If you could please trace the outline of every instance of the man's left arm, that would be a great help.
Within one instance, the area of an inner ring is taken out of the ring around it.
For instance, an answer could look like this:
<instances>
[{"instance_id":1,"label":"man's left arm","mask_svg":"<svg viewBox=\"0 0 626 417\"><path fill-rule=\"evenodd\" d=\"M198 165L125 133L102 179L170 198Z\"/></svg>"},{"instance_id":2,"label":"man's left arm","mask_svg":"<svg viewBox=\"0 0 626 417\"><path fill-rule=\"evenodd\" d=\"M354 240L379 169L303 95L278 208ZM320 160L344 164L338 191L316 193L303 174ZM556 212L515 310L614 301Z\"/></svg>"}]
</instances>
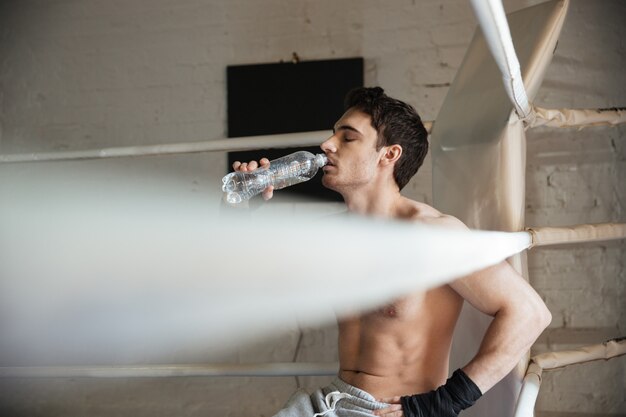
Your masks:
<instances>
[{"instance_id":1,"label":"man's left arm","mask_svg":"<svg viewBox=\"0 0 626 417\"><path fill-rule=\"evenodd\" d=\"M381 400L392 404L388 408L375 411L374 415L390 417L453 417L472 404L483 394L509 373L526 353L543 330L547 327L551 320L551 314L537 293L508 263L503 262L496 265L456 280L450 285L459 294L477 309L494 317L486 332L476 356L463 368L454 372L446 384L431 392L403 397L397 397Z\"/></svg>"},{"instance_id":2,"label":"man's left arm","mask_svg":"<svg viewBox=\"0 0 626 417\"><path fill-rule=\"evenodd\" d=\"M478 387L483 394L511 371L530 348L537 338L551 321L551 314L535 290L506 261L454 281L451 285L453 289L478 310L494 317L486 332L477 354L462 370Z\"/></svg>"}]
</instances>

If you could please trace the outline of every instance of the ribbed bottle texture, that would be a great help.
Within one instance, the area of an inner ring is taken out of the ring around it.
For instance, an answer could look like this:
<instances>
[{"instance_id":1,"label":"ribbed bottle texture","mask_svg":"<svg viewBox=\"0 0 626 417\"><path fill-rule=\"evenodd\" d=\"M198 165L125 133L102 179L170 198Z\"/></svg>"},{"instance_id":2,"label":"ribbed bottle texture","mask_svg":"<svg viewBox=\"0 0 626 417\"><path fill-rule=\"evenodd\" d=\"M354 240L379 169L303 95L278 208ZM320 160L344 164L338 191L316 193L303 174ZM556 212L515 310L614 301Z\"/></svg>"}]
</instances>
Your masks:
<instances>
[{"instance_id":1,"label":"ribbed bottle texture","mask_svg":"<svg viewBox=\"0 0 626 417\"><path fill-rule=\"evenodd\" d=\"M315 154L305 151L300 151L271 161L269 168L261 168L248 172L233 172L226 175L222 180L222 189L226 194L226 200L233 205L249 199L260 193L269 186L279 189L310 180L320 168L327 164L327 158L325 154Z\"/></svg>"}]
</instances>

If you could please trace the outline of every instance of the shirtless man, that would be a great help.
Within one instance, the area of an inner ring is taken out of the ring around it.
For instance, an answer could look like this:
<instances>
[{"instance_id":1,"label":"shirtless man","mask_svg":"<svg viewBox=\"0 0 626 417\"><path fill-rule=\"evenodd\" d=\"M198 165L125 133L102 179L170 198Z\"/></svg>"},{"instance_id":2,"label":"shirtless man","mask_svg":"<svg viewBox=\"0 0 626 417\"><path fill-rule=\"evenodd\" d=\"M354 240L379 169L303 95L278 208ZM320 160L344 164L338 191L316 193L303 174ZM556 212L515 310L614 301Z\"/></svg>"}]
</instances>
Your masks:
<instances>
[{"instance_id":1,"label":"shirtless man","mask_svg":"<svg viewBox=\"0 0 626 417\"><path fill-rule=\"evenodd\" d=\"M377 310L365 314L339 318L339 352L340 368L338 378L331 386L310 395L298 392L276 417L306 416L355 416L376 415L390 417L411 416L455 416L493 386L511 371L551 320L551 315L538 295L518 273L506 263L502 263L425 292L415 292ZM400 191L417 171L428 151L427 134L418 115L411 106L386 96L381 88L363 88L351 91L346 98L346 112L334 126L333 135L320 146L330 161L324 168L323 185L342 194L349 212L449 227L465 228L458 219L441 213L432 207L402 196ZM447 381L452 334L464 300L493 318L476 356ZM254 160L247 164L235 162L232 168L242 171L253 170L259 166ZM265 200L273 197L271 188L262 193ZM260 165L267 166L268 160L263 158Z\"/></svg>"}]
</instances>

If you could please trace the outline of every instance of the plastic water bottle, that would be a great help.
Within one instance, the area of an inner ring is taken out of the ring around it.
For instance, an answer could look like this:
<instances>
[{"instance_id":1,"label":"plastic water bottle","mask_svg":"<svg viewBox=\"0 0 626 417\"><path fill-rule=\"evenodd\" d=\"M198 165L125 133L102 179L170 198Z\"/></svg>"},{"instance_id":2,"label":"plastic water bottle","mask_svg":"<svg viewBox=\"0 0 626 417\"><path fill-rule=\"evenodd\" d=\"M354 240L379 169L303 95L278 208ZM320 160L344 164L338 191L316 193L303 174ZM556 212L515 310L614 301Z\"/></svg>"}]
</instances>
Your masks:
<instances>
[{"instance_id":1,"label":"plastic water bottle","mask_svg":"<svg viewBox=\"0 0 626 417\"><path fill-rule=\"evenodd\" d=\"M320 168L327 164L327 158L325 154L319 154L315 155L306 151L299 151L292 154L270 161L269 169L261 167L251 172L232 172L223 177L222 189L226 194L226 200L232 204L240 203L260 193L269 186L279 189L310 180Z\"/></svg>"}]
</instances>

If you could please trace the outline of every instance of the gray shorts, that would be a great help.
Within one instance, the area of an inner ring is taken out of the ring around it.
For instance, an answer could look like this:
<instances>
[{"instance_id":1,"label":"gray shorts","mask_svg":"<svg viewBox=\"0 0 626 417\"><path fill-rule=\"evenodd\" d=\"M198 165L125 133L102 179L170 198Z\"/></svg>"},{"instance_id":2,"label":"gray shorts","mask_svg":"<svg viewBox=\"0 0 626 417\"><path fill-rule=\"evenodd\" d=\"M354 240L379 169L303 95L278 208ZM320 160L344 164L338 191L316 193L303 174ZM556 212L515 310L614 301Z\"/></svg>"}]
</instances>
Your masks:
<instances>
[{"instance_id":1,"label":"gray shorts","mask_svg":"<svg viewBox=\"0 0 626 417\"><path fill-rule=\"evenodd\" d=\"M278 412L274 417L354 417L371 416L373 410L389 407L389 404L376 401L375 398L368 393L344 382L337 377L329 386L317 390L309 395L305 390L299 390L294 393L283 409Z\"/></svg>"}]
</instances>

